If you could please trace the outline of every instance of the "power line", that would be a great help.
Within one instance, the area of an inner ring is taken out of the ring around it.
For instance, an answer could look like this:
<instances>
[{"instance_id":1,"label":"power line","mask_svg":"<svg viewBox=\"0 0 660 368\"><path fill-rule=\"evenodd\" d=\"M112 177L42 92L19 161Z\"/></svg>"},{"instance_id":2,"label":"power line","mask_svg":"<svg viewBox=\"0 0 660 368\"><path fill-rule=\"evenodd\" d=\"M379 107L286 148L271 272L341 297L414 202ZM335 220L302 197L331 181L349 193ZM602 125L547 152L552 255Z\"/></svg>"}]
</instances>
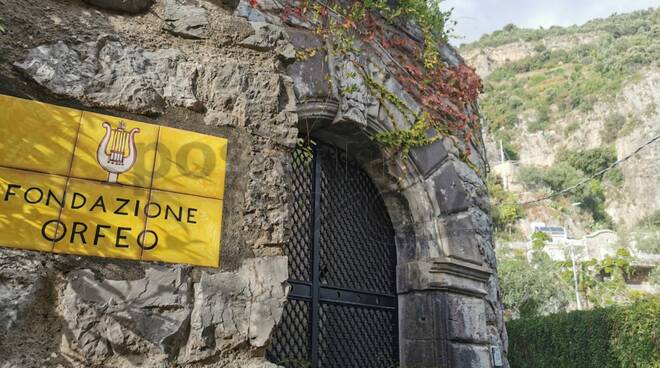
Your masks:
<instances>
[{"instance_id":1,"label":"power line","mask_svg":"<svg viewBox=\"0 0 660 368\"><path fill-rule=\"evenodd\" d=\"M526 205L536 203L550 199L571 191L587 183L591 180L597 177L610 170L616 166L620 164L629 159L638 153L643 149L649 145L660 139L660 135L657 135L636 149L631 153L623 158L611 164L607 167L597 172L591 176L579 182L574 185L553 193L541 198L525 202L519 203L521 205Z\"/></svg>"}]
</instances>

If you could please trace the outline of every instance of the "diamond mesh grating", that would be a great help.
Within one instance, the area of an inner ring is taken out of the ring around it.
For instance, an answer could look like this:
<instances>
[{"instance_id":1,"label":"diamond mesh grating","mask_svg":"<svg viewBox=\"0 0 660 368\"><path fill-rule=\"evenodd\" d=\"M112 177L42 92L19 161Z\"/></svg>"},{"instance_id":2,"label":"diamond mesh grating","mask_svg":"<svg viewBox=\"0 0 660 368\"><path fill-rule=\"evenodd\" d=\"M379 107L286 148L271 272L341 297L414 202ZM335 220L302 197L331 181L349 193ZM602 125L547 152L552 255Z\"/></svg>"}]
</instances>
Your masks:
<instances>
[{"instance_id":1,"label":"diamond mesh grating","mask_svg":"<svg viewBox=\"0 0 660 368\"><path fill-rule=\"evenodd\" d=\"M281 320L273 335L270 346L267 353L267 357L270 361L287 368L308 368L310 365L311 348L310 343L311 330L310 309L310 303L298 300L288 300L285 305Z\"/></svg>"},{"instance_id":2,"label":"diamond mesh grating","mask_svg":"<svg viewBox=\"0 0 660 368\"><path fill-rule=\"evenodd\" d=\"M285 248L289 261L290 280L296 285L309 285L285 304L282 318L274 333L266 354L270 361L288 368L395 367L398 355L397 311L376 305L355 306L342 299L324 299L321 303L309 290L326 290L338 287L360 292L384 294L395 297L395 276L396 254L393 229L383 201L367 174L341 152L329 146L317 145L314 150L299 146L293 154L293 233ZM315 204L312 195L314 181L320 184L321 192L319 202ZM317 208L321 226L312 230L311 222ZM318 253L314 253L313 233L319 236ZM314 162L320 164L320 177L314 178ZM316 256L319 262L319 269L313 270L312 260ZM312 361L312 356L318 352L317 361Z\"/></svg>"},{"instance_id":3,"label":"diamond mesh grating","mask_svg":"<svg viewBox=\"0 0 660 368\"><path fill-rule=\"evenodd\" d=\"M396 311L349 306L345 305L321 304L320 314L319 359L319 367L324 368L344 367L367 368L386 368L395 367L398 348L398 343L396 337Z\"/></svg>"},{"instance_id":4,"label":"diamond mesh grating","mask_svg":"<svg viewBox=\"0 0 660 368\"><path fill-rule=\"evenodd\" d=\"M313 175L313 154L310 148L301 146L296 149L293 154L293 182L292 235L290 240L285 247L285 254L289 257L290 267L290 279L301 281L311 281L311 243L310 230L311 208L312 177Z\"/></svg>"},{"instance_id":5,"label":"diamond mesh grating","mask_svg":"<svg viewBox=\"0 0 660 368\"><path fill-rule=\"evenodd\" d=\"M320 276L321 284L394 295L395 277L395 264L396 260L393 229L382 199L378 191L365 172L354 163L343 156L344 154L334 149L326 147L320 151L321 159L321 257Z\"/></svg>"}]
</instances>

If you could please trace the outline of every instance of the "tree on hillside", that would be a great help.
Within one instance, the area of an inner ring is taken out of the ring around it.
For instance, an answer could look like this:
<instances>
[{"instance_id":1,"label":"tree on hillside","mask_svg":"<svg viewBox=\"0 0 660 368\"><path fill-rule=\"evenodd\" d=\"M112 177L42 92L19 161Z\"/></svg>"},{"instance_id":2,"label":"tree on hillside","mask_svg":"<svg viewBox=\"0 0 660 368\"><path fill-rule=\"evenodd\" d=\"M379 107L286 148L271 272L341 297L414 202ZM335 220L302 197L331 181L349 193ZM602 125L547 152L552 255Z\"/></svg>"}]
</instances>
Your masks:
<instances>
[{"instance_id":1,"label":"tree on hillside","mask_svg":"<svg viewBox=\"0 0 660 368\"><path fill-rule=\"evenodd\" d=\"M496 233L501 235L504 231L510 236L512 232L513 226L517 221L523 217L523 212L522 207L518 202L514 194L505 190L499 181L494 178L490 178L487 182L491 198L491 213Z\"/></svg>"},{"instance_id":2,"label":"tree on hillside","mask_svg":"<svg viewBox=\"0 0 660 368\"><path fill-rule=\"evenodd\" d=\"M633 272L630 264L632 259L630 252L624 248L619 248L615 255L606 257L600 261L592 260L582 263L580 275L580 287L582 294L586 296L588 303L592 306L599 307L603 307L631 301L633 296L627 288L625 282L625 278Z\"/></svg>"}]
</instances>

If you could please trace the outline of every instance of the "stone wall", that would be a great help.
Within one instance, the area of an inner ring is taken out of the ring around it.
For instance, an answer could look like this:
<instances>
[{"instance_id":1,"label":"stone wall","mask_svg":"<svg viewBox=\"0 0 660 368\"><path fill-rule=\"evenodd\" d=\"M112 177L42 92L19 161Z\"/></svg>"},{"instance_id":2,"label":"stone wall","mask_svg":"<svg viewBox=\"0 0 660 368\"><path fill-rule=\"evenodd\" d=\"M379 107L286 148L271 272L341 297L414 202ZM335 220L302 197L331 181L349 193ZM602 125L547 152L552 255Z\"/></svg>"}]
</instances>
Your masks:
<instances>
[{"instance_id":1,"label":"stone wall","mask_svg":"<svg viewBox=\"0 0 660 368\"><path fill-rule=\"evenodd\" d=\"M279 2L261 1L253 8L249 1L209 0L85 0L9 1L0 6L0 18L7 31L0 33L0 93L129 118L229 138L229 148L220 268L216 269L99 259L0 249L0 367L101 367L166 366L270 367L263 357L270 334L280 317L287 293L287 260L282 251L292 222L289 216L290 152L300 134L335 144L359 161L381 190L396 230L398 254L398 282L402 366L492 367L491 346L506 352L506 334L504 329L485 184L473 167L486 171L478 143L472 150L471 167L460 159L455 141L447 138L404 155L379 146L371 139L376 132L393 129L395 117L388 114L351 69L355 60L368 67L372 76L411 106L419 106L392 77L381 53L365 44L359 53L339 56L322 51L306 58L296 58L296 50L323 49L324 45L307 26L282 17ZM451 48L440 46L441 54L450 66L462 62ZM357 86L342 95L343 86Z\"/></svg>"}]
</instances>

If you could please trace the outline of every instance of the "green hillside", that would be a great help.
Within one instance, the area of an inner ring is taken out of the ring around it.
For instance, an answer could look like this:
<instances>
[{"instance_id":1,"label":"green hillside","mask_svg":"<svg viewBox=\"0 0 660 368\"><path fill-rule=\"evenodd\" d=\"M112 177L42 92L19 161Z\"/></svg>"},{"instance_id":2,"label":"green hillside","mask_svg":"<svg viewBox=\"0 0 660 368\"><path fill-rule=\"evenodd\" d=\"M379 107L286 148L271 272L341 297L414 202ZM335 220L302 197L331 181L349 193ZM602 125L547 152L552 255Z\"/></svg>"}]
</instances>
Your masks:
<instances>
[{"instance_id":1,"label":"green hillside","mask_svg":"<svg viewBox=\"0 0 660 368\"><path fill-rule=\"evenodd\" d=\"M593 20L579 26L525 29L510 25L459 49L466 61L477 69L484 81L484 92L479 101L485 120L485 139L492 170L488 178L496 237L499 276L507 314L513 318L539 315L575 309L576 287L582 301L589 307L631 303L648 291L628 288L626 279L639 272L632 266L643 263L655 266L645 277L649 285L660 285L660 265L654 263L660 253L660 141L647 145L649 140L660 135L660 12L659 8ZM565 227L567 237L579 243L600 229L612 229L617 239L593 245L600 250L617 249L606 256L590 253L574 267L568 259L556 259L542 251L548 245L558 248L545 233L533 232L533 223ZM500 159L500 141L503 148L506 163ZM614 166L621 159L634 153L634 157ZM527 332L531 322L521 322ZM519 337L515 344L522 344L523 336L512 334ZM542 367L538 358L529 362Z\"/></svg>"},{"instance_id":2,"label":"green hillside","mask_svg":"<svg viewBox=\"0 0 660 368\"><path fill-rule=\"evenodd\" d=\"M616 15L603 19L593 19L582 25L576 25L568 27L564 27L554 26L547 29L535 29L519 28L512 24L506 26L501 30L494 31L493 33L482 36L479 40L468 44L462 44L460 50L463 51L481 48L499 46L518 41L530 42L539 41L547 37L593 32L605 32L614 35L621 35L637 33L637 29L641 26L648 25L647 21L650 15L652 17L653 10ZM656 25L657 23L657 13L656 16Z\"/></svg>"},{"instance_id":3,"label":"green hillside","mask_svg":"<svg viewBox=\"0 0 660 368\"><path fill-rule=\"evenodd\" d=\"M596 42L577 46L569 50L545 50L541 42L535 47L536 55L503 66L491 73L485 80L485 94L481 101L482 108L489 121L489 130L497 138L512 143L515 152L513 141L522 128L529 132L552 128L553 121L573 110L589 111L596 101L612 97L619 91L626 80L633 78L640 69L651 65L660 66L660 10L656 9L615 16L606 19L590 21L584 25L565 28L556 27L545 30L521 29L509 26L465 47L465 49L499 45L517 40L534 42L557 35L593 32L603 32ZM610 142L616 135L616 131L623 128L627 122L625 117L613 116L604 134ZM517 115L522 111L533 111L535 116L523 125ZM564 134L570 134L574 126L569 125Z\"/></svg>"},{"instance_id":4,"label":"green hillside","mask_svg":"<svg viewBox=\"0 0 660 368\"><path fill-rule=\"evenodd\" d=\"M514 61L499 62L484 78L485 91L479 103L487 121L487 133L495 142L502 142L508 159L518 160L531 135L542 132L544 143L550 146L554 155L552 166L523 164L517 177L524 185L527 192L549 193L571 186L589 177L617 160L616 140L635 130L643 118L657 115L656 107L651 99L643 113L623 113L614 107L589 130L596 130L600 140L596 147L567 149L563 141L569 138L587 139L583 128L579 137L578 132L598 102L608 104L622 91L623 86L643 77L643 72L660 68L660 9L650 9L591 21L580 26L525 29L510 25L459 49L462 54L489 60L492 53L501 58L503 53L510 52ZM589 221L581 221L587 229L612 228L617 225L606 212L607 196L623 185L624 175L617 169L593 180L576 190L558 198L548 205L558 209L570 202L579 202L582 213ZM509 228L521 216L501 216L506 223L497 224L500 229ZM495 204L506 205L505 196L494 196ZM588 41L580 41L578 36L589 36ZM509 205L502 212L512 213Z\"/></svg>"}]
</instances>

